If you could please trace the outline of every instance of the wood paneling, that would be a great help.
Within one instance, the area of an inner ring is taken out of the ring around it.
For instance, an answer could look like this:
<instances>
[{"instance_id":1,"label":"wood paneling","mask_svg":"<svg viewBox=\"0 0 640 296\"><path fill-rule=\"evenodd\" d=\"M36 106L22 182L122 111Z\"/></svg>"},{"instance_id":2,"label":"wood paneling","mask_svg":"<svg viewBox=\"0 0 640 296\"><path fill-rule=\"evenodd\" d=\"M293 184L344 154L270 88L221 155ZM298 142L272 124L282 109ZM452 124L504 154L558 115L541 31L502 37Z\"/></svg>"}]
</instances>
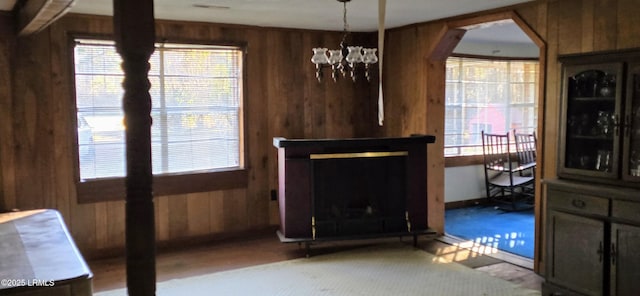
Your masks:
<instances>
[{"instance_id":1,"label":"wood paneling","mask_svg":"<svg viewBox=\"0 0 640 296\"><path fill-rule=\"evenodd\" d=\"M106 203L107 205L106 214L108 223L107 230L107 238L109 239L109 243L105 247L119 246L124 245L125 241L125 221L124 217L125 209L125 203L122 201L118 201L116 202L110 202ZM102 228L100 223L96 223L96 228L98 229ZM106 213L101 211L96 210L96 212L102 214Z\"/></svg>"},{"instance_id":2,"label":"wood paneling","mask_svg":"<svg viewBox=\"0 0 640 296\"><path fill-rule=\"evenodd\" d=\"M559 2L549 3L547 17L547 32L545 36L547 41L547 61L548 59L545 85L546 83L545 103L544 107L545 113L544 119L546 128L543 133L539 133L539 138L544 138L545 142L542 153L540 155L544 164L543 178L554 177L556 172L558 127L560 115L560 94L561 86L560 82L561 72L557 58L559 54L560 47L558 42L559 38L558 30L559 22ZM556 42L548 42L552 40L556 40Z\"/></svg>"},{"instance_id":3,"label":"wood paneling","mask_svg":"<svg viewBox=\"0 0 640 296\"><path fill-rule=\"evenodd\" d=\"M187 194L182 195L176 195L168 197L168 203L169 211L168 215L169 233L169 239L183 239L188 236L188 230L189 216L187 204ZM198 219L202 219L205 217L198 217Z\"/></svg>"},{"instance_id":4,"label":"wood paneling","mask_svg":"<svg viewBox=\"0 0 640 296\"><path fill-rule=\"evenodd\" d=\"M69 104L69 100L59 94L70 94L72 85L69 82L68 78L60 73L70 73L72 65L68 62L65 62L61 59L51 59L51 78L52 82L51 97L53 105L53 122L58 123L54 129L54 136L52 145L54 157L53 167L55 168L55 173L52 177L55 183L53 194L55 198L55 208L61 213L63 217L70 217L73 204L76 189L73 183L68 183L69 178L73 180L77 173L73 169L77 162L75 159L69 159L68 152L72 150L76 141L76 131L69 119L75 111L75 105ZM68 43L62 41L61 42L51 43L51 56L65 56L68 49ZM52 35L64 33L58 27L52 29ZM109 241L107 237L105 241Z\"/></svg>"},{"instance_id":5,"label":"wood paneling","mask_svg":"<svg viewBox=\"0 0 640 296\"><path fill-rule=\"evenodd\" d=\"M544 21L546 14L541 12L546 12L546 6L542 5L538 5L528 9L519 10L515 13L521 17L514 19L520 27L538 47L540 52L539 61L540 66L538 79L539 83L537 91L538 97L537 132L544 131L547 129L545 118L546 101L547 96L545 95L546 85L543 81L546 81L547 74L545 70L548 65L549 60L546 54L548 45L542 35L546 33L546 21ZM534 224L534 242L540 242L542 235L542 231L545 219L543 200L544 200L542 186L541 182L535 182L534 187L536 193L534 197L534 216L536 220ZM544 257L544 250L539 243L534 244L534 271L544 270L540 260ZM545 161L541 158L537 162L537 166L535 172L535 180L541 180L545 169ZM547 139L538 137L536 151L542 151Z\"/></svg>"},{"instance_id":6,"label":"wood paneling","mask_svg":"<svg viewBox=\"0 0 640 296\"><path fill-rule=\"evenodd\" d=\"M558 38L561 40L567 40L566 44L559 49L561 54L567 54L581 52L582 38L583 34L578 34L578 32L583 32L581 22L582 18L582 14L576 12L581 10L582 6L582 0L570 0L566 1L558 1ZM573 8L577 8L577 10L570 9Z\"/></svg>"},{"instance_id":7,"label":"wood paneling","mask_svg":"<svg viewBox=\"0 0 640 296\"><path fill-rule=\"evenodd\" d=\"M640 24L640 6L636 0L618 0L617 13L617 27L619 28L617 36L617 48L619 49L640 47Z\"/></svg>"},{"instance_id":8,"label":"wood paneling","mask_svg":"<svg viewBox=\"0 0 640 296\"><path fill-rule=\"evenodd\" d=\"M594 12L594 4L598 0L582 0L581 21L581 29L580 34L575 34L581 36L582 36L581 50L586 51L590 51L594 50L594 37L592 32L594 27L594 20L593 16Z\"/></svg>"},{"instance_id":9,"label":"wood paneling","mask_svg":"<svg viewBox=\"0 0 640 296\"><path fill-rule=\"evenodd\" d=\"M277 188L276 149L271 145L273 136L293 138L357 137L375 135L376 114L369 114L371 107L370 85L362 80L354 84L347 78L334 83L330 78L321 84L315 80L315 66L310 62L311 48L320 46L337 47L343 34L339 32L276 29L217 24L156 21L156 35L171 42L220 42L246 45L245 130L246 187L236 189L155 196L156 238L161 242L203 240L219 234L265 228L278 222L276 202L271 201L270 190ZM113 21L107 17L79 15L67 15L40 33L16 39L10 16L0 16L0 93L0 125L1 199L0 207L28 209L46 207L59 209L81 251L88 257L124 249L124 201L115 201L81 204L77 202L75 145L76 139L71 35L75 34L111 36ZM367 43L374 43L373 34L354 34Z\"/></svg>"},{"instance_id":10,"label":"wood paneling","mask_svg":"<svg viewBox=\"0 0 640 296\"><path fill-rule=\"evenodd\" d=\"M14 159L12 154L14 144L10 141L4 139L13 139L12 113L13 107L12 93L11 72L13 67L12 60L15 54L14 49L15 41L13 19L9 14L0 14L0 117L0 169L0 209L8 210L14 208L16 204L15 195L15 181L14 174L15 170Z\"/></svg>"},{"instance_id":11,"label":"wood paneling","mask_svg":"<svg viewBox=\"0 0 640 296\"><path fill-rule=\"evenodd\" d=\"M187 234L190 236L202 236L210 233L209 197L208 194L203 196L200 194L188 194L186 198L187 204L187 217L202 217L199 219L188 219L187 222L188 229Z\"/></svg>"},{"instance_id":12,"label":"wood paneling","mask_svg":"<svg viewBox=\"0 0 640 296\"><path fill-rule=\"evenodd\" d=\"M208 193L210 201L209 204L210 225L210 229L211 233L219 233L224 231L224 221L225 213L223 204L224 200L224 192L220 191L210 192Z\"/></svg>"},{"instance_id":13,"label":"wood paneling","mask_svg":"<svg viewBox=\"0 0 640 296\"><path fill-rule=\"evenodd\" d=\"M270 223L269 209L269 192L270 184L277 184L275 183L270 183L268 167L270 153L275 153L271 147L265 143L270 143L268 129L258 128L245 129L245 142L250 149L249 157L247 166L253 168L249 172L248 177L252 186L247 187L247 192L248 204L253 205L248 210L248 228L261 227L266 223ZM248 77L262 77L261 73L265 68L265 63L268 58L268 51L261 50L255 54L259 54L259 58L248 59L246 69ZM268 126L268 113L263 109L250 109L254 104L245 101L246 111L254 125L264 127ZM264 79L249 79L246 87L247 91L263 89L267 83ZM260 44L263 44L266 37L257 30L252 30L247 33L247 39L254 40ZM209 217L209 226L210 232L216 232L213 228L213 216ZM249 92L248 97L260 100L261 99ZM214 197L208 195L209 207L212 203ZM253 51L253 47L247 50Z\"/></svg>"},{"instance_id":14,"label":"wood paneling","mask_svg":"<svg viewBox=\"0 0 640 296\"><path fill-rule=\"evenodd\" d=\"M445 187L444 170L444 138L441 136L439 140L432 147L428 147L427 159L428 161L428 173L427 177L428 193L428 225L444 234L444 209L445 199L443 187ZM427 100L427 111L429 115L420 120L427 121L427 128L426 133L431 135L442 135L444 131L445 98L441 96L445 88L445 70L446 62L430 60L427 67L426 85L428 85L426 98Z\"/></svg>"},{"instance_id":15,"label":"wood paneling","mask_svg":"<svg viewBox=\"0 0 640 296\"><path fill-rule=\"evenodd\" d=\"M210 192L156 197L157 239L164 241L187 237L253 229L278 221L275 201L270 201L270 190L277 188L277 158L270 141L275 135L290 138L319 138L373 136L405 136L414 133L433 133L437 138L436 143L443 143L442 100L435 90L442 87L432 72L442 67L427 64L426 54L446 22L485 15L479 14L387 30L384 65L385 103L385 126L377 127L376 103L377 85L341 79L335 84L327 74L323 83L315 81L314 66L310 62L311 48L320 46L337 47L342 34L335 32L275 29L213 24L157 21L156 34L171 41L229 41L245 43L247 47L246 127L248 182L247 188ZM95 253L104 248L122 247L123 202L77 205L73 152L75 134L71 60L68 33L110 34L112 26L110 18L67 15L39 34L15 41L14 31L3 25L12 17L4 15L0 17L0 104L0 153L3 204L6 208L20 207L24 209L47 206L59 209L83 252ZM558 100L560 92L558 54L624 49L640 47L640 22L636 17L640 9L635 0L550 0L533 2L513 7L546 43L545 89L541 98L543 102L541 140L542 178L556 178ZM442 181L429 179L429 199L443 200ZM444 163L437 161L429 164L429 174L442 179ZM433 214L437 220L442 220L444 207L438 206ZM375 35L359 36L375 45ZM431 153L438 154L442 152L434 148ZM9 74L4 65L11 65ZM14 44L21 54L18 58Z\"/></svg>"},{"instance_id":16,"label":"wood paneling","mask_svg":"<svg viewBox=\"0 0 640 296\"><path fill-rule=\"evenodd\" d=\"M546 45L543 51L547 55L540 58L546 61L546 68L542 68L544 85L540 89L539 135L541 151L540 155L542 166L540 177L544 179L556 179L557 137L557 129L559 122L560 70L557 58L558 54L581 53L604 50L620 50L629 48L640 47L640 26L637 17L639 8L635 0L608 0L604 1L584 0L566 0L558 1L537 1L511 7ZM443 143L443 129L444 109L438 106L443 99L439 89L443 88L441 79L436 72L442 71L442 67L434 63L430 63L424 58L431 49L434 36L442 33L437 28L452 24L462 24L484 18L490 14L499 14L501 9L485 13L479 13L449 19L388 30L386 41L397 46L388 46L385 52L385 80L386 116L384 134L396 136L414 133L430 133L437 137L436 143ZM439 202L443 189L439 180L429 180L429 196L430 206ZM429 174L441 174L444 164L440 162L442 151L436 151L429 157ZM435 215L430 217L430 226L438 228L443 222L442 212L438 209ZM539 213L539 217L544 217L544 213Z\"/></svg>"},{"instance_id":17,"label":"wood paneling","mask_svg":"<svg viewBox=\"0 0 640 296\"><path fill-rule=\"evenodd\" d=\"M618 0L600 0L594 2L593 26L593 31L594 51L598 51L615 50L618 37L617 22L618 4ZM570 45L564 41L566 40L561 40L561 42L565 47ZM570 7L560 10L572 10L574 10ZM628 7L637 6L637 3Z\"/></svg>"},{"instance_id":18,"label":"wood paneling","mask_svg":"<svg viewBox=\"0 0 640 296\"><path fill-rule=\"evenodd\" d=\"M154 197L155 215L156 235L156 239L160 241L165 241L169 240L169 204L168 200L173 197L167 196Z\"/></svg>"},{"instance_id":19,"label":"wood paneling","mask_svg":"<svg viewBox=\"0 0 640 296\"><path fill-rule=\"evenodd\" d=\"M17 52L21 52L16 57L16 64L25 66L16 69L13 84L13 94L21 94L20 102L15 102L15 97L11 115L14 137L14 143L13 156L17 170L14 172L16 179L16 190L21 198L16 198L16 207L21 209L26 208L31 209L36 208L53 207L53 192L52 188L54 168L52 159L53 153L49 152L53 143L52 108L54 102L52 98L50 74L49 41L48 36L40 37L30 36L20 39L27 42L17 42ZM34 178L39 182L33 182Z\"/></svg>"}]
</instances>

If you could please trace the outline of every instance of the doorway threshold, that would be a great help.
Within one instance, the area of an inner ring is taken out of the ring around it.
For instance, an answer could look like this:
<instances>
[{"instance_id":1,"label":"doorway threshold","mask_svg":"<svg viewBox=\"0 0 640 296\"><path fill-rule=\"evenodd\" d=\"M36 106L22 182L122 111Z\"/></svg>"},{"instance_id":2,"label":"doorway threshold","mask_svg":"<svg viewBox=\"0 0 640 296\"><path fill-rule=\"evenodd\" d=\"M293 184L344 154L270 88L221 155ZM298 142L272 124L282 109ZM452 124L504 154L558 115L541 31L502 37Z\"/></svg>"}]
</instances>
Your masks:
<instances>
[{"instance_id":1,"label":"doorway threshold","mask_svg":"<svg viewBox=\"0 0 640 296\"><path fill-rule=\"evenodd\" d=\"M533 270L534 264L533 259L517 255L497 249L492 247L477 243L471 240L464 239L454 236L445 233L445 234L436 238L438 240L442 242L470 250L474 252L494 258L508 263L532 270Z\"/></svg>"}]
</instances>

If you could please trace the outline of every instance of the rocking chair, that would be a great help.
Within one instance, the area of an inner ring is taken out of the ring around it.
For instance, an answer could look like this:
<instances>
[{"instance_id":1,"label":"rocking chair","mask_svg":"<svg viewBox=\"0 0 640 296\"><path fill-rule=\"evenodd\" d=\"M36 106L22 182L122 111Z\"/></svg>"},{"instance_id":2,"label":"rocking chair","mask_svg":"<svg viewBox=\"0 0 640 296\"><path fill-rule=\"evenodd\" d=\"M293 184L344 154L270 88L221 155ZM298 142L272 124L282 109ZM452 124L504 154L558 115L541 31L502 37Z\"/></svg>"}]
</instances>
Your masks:
<instances>
[{"instance_id":1,"label":"rocking chair","mask_svg":"<svg viewBox=\"0 0 640 296\"><path fill-rule=\"evenodd\" d=\"M519 165L515 156L510 150L509 133L503 134L488 134L483 131L482 133L486 194L489 201L498 204L499 208L509 211L530 209L533 206L531 202L531 195L528 191L534 183L534 177L523 173L535 166L535 163L526 165Z\"/></svg>"}]
</instances>

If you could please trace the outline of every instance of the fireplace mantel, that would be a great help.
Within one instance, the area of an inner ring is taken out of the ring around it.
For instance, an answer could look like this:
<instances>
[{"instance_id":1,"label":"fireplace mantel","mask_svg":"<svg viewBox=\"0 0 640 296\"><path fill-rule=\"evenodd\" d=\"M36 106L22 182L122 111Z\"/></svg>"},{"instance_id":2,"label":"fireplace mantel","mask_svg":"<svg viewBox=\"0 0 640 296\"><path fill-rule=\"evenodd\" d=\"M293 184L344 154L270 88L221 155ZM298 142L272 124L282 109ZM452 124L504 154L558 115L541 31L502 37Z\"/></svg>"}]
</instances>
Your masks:
<instances>
[{"instance_id":1,"label":"fireplace mantel","mask_svg":"<svg viewBox=\"0 0 640 296\"><path fill-rule=\"evenodd\" d=\"M427 144L434 143L436 137L429 135L416 135L409 137L384 138L316 139L288 139L279 137L273 138L273 144L278 150L278 160L280 227L278 234L282 242L292 242L389 236L415 235L433 232L427 225Z\"/></svg>"},{"instance_id":2,"label":"fireplace mantel","mask_svg":"<svg viewBox=\"0 0 640 296\"><path fill-rule=\"evenodd\" d=\"M435 136L425 135L417 135L409 137L370 138L357 138L335 139L290 139L279 137L275 137L273 140L273 145L278 148L298 147L317 148L355 148L359 147L392 146L414 144L422 145L435 142Z\"/></svg>"}]
</instances>

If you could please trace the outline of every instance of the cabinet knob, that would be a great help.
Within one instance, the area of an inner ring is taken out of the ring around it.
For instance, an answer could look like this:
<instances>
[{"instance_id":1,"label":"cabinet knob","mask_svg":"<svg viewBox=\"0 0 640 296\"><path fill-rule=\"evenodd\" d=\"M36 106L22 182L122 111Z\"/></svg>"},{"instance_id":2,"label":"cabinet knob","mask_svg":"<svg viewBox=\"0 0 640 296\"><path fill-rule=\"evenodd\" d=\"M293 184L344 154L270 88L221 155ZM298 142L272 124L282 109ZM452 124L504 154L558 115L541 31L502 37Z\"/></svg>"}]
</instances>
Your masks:
<instances>
[{"instance_id":1,"label":"cabinet knob","mask_svg":"<svg viewBox=\"0 0 640 296\"><path fill-rule=\"evenodd\" d=\"M575 199L573 199L572 202L572 204L574 207L582 209L583 208L587 205L586 204L583 200Z\"/></svg>"}]
</instances>

